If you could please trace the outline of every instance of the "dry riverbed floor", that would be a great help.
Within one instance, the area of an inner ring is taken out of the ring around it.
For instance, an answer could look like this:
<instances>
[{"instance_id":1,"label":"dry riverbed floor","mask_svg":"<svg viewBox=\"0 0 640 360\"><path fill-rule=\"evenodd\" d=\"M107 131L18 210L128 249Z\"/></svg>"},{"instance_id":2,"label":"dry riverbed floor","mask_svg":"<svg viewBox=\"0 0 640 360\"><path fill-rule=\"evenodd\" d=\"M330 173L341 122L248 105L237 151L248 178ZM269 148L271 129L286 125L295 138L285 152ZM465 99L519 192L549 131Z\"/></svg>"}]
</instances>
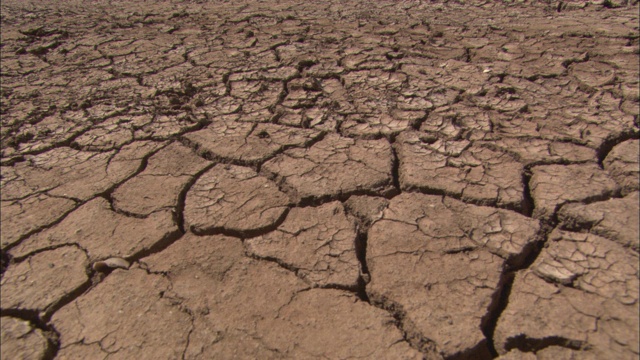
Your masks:
<instances>
[{"instance_id":1,"label":"dry riverbed floor","mask_svg":"<svg viewBox=\"0 0 640 360\"><path fill-rule=\"evenodd\" d=\"M1 331L2 359L608 359L639 358L639 36L638 1L565 2L449 1L37 1L1 1Z\"/></svg>"}]
</instances>

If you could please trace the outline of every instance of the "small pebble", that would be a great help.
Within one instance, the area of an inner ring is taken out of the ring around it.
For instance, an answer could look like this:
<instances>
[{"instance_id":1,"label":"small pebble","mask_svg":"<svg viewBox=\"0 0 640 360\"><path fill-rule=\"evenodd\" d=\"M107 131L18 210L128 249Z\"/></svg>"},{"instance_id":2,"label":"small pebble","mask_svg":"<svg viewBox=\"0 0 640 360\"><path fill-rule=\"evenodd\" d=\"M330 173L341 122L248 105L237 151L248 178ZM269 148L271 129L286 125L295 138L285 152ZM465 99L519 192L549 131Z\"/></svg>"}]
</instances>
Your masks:
<instances>
[{"instance_id":1,"label":"small pebble","mask_svg":"<svg viewBox=\"0 0 640 360\"><path fill-rule=\"evenodd\" d=\"M92 267L95 271L105 272L111 269L119 268L124 269L129 269L130 263L124 259L115 257L104 260L95 262Z\"/></svg>"}]
</instances>

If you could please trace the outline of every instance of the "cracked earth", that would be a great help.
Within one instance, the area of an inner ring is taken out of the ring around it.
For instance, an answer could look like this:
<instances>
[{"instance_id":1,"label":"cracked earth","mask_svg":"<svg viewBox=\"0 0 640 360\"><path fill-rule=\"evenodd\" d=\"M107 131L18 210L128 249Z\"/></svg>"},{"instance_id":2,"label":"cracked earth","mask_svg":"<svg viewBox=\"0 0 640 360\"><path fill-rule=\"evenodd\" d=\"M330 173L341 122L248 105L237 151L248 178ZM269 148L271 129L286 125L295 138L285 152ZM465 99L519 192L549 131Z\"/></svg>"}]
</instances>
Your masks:
<instances>
[{"instance_id":1,"label":"cracked earth","mask_svg":"<svg viewBox=\"0 0 640 360\"><path fill-rule=\"evenodd\" d=\"M1 331L2 359L357 359L637 359L639 355L639 25L637 1L564 2L328 1L46 1L34 3L6 0L1 3Z\"/></svg>"}]
</instances>

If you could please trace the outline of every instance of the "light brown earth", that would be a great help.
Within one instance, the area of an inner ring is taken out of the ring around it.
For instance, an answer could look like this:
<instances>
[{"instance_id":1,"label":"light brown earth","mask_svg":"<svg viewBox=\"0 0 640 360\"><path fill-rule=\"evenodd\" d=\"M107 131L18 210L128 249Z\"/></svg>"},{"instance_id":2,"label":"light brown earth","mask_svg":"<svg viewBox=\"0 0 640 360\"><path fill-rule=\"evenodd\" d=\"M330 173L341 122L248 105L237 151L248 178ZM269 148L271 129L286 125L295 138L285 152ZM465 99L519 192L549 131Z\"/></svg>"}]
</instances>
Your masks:
<instances>
[{"instance_id":1,"label":"light brown earth","mask_svg":"<svg viewBox=\"0 0 640 360\"><path fill-rule=\"evenodd\" d=\"M1 281L1 359L637 359L639 355L639 208L639 1L254 1L32 1L1 1Z\"/></svg>"}]
</instances>

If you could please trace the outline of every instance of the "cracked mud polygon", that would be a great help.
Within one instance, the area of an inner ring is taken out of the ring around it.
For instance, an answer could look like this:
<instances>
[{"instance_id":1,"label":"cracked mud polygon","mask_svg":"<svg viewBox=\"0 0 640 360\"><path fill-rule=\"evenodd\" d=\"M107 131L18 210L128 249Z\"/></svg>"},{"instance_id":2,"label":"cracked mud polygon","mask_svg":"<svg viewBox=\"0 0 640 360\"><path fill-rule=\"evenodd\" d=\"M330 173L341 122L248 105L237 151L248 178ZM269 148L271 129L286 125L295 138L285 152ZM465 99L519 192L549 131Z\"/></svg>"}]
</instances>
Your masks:
<instances>
[{"instance_id":1,"label":"cracked mud polygon","mask_svg":"<svg viewBox=\"0 0 640 360\"><path fill-rule=\"evenodd\" d=\"M1 5L1 304L1 359L637 359L639 355L639 136L639 6L637 1L273 1L4 1Z\"/></svg>"}]
</instances>

